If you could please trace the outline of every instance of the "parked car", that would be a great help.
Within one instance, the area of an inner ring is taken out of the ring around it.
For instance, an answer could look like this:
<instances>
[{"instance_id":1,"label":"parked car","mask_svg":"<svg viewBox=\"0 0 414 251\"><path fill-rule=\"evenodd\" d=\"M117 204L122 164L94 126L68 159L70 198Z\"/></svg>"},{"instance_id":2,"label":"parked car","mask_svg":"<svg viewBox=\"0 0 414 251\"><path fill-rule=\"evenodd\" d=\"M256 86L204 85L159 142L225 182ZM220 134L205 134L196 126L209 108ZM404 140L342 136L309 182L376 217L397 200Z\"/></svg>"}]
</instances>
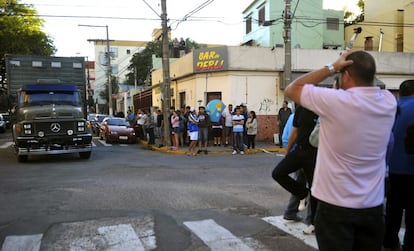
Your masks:
<instances>
[{"instance_id":1,"label":"parked car","mask_svg":"<svg viewBox=\"0 0 414 251\"><path fill-rule=\"evenodd\" d=\"M5 126L6 128L10 128L10 117L8 112L4 112L0 113L1 116L2 114L3 120L5 122Z\"/></svg>"},{"instance_id":2,"label":"parked car","mask_svg":"<svg viewBox=\"0 0 414 251\"><path fill-rule=\"evenodd\" d=\"M100 131L100 138L105 140L106 143L116 142L120 142L135 143L137 140L134 128L130 127L129 122L125 118L111 117L107 117L102 121Z\"/></svg>"},{"instance_id":3,"label":"parked car","mask_svg":"<svg viewBox=\"0 0 414 251\"><path fill-rule=\"evenodd\" d=\"M4 116L0 114L0 132L5 132L6 130L6 122L3 117Z\"/></svg>"},{"instance_id":4,"label":"parked car","mask_svg":"<svg viewBox=\"0 0 414 251\"><path fill-rule=\"evenodd\" d=\"M94 114L93 116L93 120L91 120L92 128L93 133L97 135L98 136L100 135L101 125L102 121L107 117L109 116L105 114Z\"/></svg>"}]
</instances>

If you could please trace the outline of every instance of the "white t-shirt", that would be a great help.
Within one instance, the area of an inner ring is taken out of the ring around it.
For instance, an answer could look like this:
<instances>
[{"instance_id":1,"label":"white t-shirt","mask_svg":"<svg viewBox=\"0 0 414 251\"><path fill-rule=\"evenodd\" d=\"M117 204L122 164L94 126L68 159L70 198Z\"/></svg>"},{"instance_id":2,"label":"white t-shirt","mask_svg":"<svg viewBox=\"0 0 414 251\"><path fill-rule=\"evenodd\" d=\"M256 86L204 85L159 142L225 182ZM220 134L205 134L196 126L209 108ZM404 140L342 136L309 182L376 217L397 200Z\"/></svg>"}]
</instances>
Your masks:
<instances>
[{"instance_id":1,"label":"white t-shirt","mask_svg":"<svg viewBox=\"0 0 414 251\"><path fill-rule=\"evenodd\" d=\"M243 132L244 130L243 124L236 124L238 125L233 125L233 132ZM242 115L233 115L232 120L233 121L238 121L236 122L243 121L244 121L244 116Z\"/></svg>"},{"instance_id":2,"label":"white t-shirt","mask_svg":"<svg viewBox=\"0 0 414 251\"><path fill-rule=\"evenodd\" d=\"M225 125L226 127L230 127L234 126L232 124L232 119L233 115L231 113L227 108L224 112L223 110L223 113L222 113L225 118Z\"/></svg>"},{"instance_id":3,"label":"white t-shirt","mask_svg":"<svg viewBox=\"0 0 414 251\"><path fill-rule=\"evenodd\" d=\"M388 90L382 90L378 87L356 87L345 90L339 90L305 85L301 95L301 105L313 111L320 116L319 146L312 188L312 194L318 199L337 206L352 208L368 208L377 206L383 203L384 195L385 155L396 111L396 99Z\"/></svg>"}]
</instances>

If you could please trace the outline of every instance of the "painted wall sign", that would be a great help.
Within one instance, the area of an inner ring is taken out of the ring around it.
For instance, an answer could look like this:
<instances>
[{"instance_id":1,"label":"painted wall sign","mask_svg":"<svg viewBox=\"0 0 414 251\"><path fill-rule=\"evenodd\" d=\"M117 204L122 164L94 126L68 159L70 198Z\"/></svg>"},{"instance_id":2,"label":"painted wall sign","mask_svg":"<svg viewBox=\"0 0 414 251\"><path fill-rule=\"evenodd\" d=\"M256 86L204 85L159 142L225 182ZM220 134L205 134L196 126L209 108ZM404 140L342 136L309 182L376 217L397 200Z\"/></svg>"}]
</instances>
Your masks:
<instances>
[{"instance_id":1,"label":"painted wall sign","mask_svg":"<svg viewBox=\"0 0 414 251\"><path fill-rule=\"evenodd\" d=\"M227 49L226 47L216 47L214 48L208 48L198 49L194 51L193 56L194 68L194 72L205 72L220 71L227 70L228 67Z\"/></svg>"}]
</instances>

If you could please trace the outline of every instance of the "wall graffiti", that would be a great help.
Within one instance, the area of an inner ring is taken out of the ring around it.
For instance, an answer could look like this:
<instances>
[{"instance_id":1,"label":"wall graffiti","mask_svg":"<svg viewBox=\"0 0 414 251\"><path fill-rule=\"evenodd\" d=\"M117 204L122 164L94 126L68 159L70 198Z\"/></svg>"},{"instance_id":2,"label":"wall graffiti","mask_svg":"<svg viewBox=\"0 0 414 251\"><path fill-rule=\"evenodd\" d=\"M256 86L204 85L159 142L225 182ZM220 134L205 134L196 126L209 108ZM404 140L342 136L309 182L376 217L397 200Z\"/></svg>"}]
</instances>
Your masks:
<instances>
[{"instance_id":1,"label":"wall graffiti","mask_svg":"<svg viewBox=\"0 0 414 251\"><path fill-rule=\"evenodd\" d=\"M274 103L274 101L270 99L266 98L264 98L260 103L259 108L259 112L267 112L271 111L271 107Z\"/></svg>"}]
</instances>

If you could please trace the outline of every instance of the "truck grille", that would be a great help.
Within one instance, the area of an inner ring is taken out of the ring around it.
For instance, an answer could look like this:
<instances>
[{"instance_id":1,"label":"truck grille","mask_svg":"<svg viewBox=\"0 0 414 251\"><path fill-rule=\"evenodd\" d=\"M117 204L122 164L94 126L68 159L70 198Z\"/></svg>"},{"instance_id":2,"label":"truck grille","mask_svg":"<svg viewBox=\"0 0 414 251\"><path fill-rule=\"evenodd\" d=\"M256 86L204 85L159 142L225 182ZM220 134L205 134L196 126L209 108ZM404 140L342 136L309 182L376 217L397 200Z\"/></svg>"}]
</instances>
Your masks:
<instances>
[{"instance_id":1,"label":"truck grille","mask_svg":"<svg viewBox=\"0 0 414 251\"><path fill-rule=\"evenodd\" d=\"M34 124L34 128L35 132L43 131L45 133L45 137L46 136L67 135L67 131L71 129L73 133L76 133L76 130L75 121L64 121L58 122L55 121L51 122L42 122L36 123Z\"/></svg>"}]
</instances>

